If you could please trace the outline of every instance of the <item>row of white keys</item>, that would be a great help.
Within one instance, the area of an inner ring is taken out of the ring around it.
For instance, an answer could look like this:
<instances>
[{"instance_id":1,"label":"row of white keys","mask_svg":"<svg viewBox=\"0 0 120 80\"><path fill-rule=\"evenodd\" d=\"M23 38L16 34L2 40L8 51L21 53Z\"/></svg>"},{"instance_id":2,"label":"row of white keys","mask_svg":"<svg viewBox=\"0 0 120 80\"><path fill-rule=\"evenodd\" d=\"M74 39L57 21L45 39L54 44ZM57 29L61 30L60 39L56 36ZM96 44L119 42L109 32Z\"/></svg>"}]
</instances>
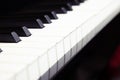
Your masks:
<instances>
[{"instance_id":1,"label":"row of white keys","mask_svg":"<svg viewBox=\"0 0 120 80\"><path fill-rule=\"evenodd\" d=\"M18 80L20 79L25 80L36 80L41 76L47 71L49 70L48 59L47 53L44 54L39 57L40 53L40 49L39 52L37 48L36 50L31 48L30 50L30 48L25 51L27 52L21 51L20 50L22 49L14 48L15 49L11 48L10 50L15 50L13 49L20 51L16 53L17 52L12 52L12 51L7 54L8 55L4 55L5 54L6 54L5 52L2 54L7 58L1 59L0 58L1 62L0 63L2 62L8 64L8 63L12 65L11 66L11 69L9 70L14 70L15 69L13 68L12 67L13 66L19 64L23 65L24 66L24 70L28 70L26 71L27 75L20 73L18 72L20 71L15 70L17 72L13 73L15 74L14 77L18 78L14 80ZM16 66L17 69L19 66ZM21 72L23 71L22 69ZM27 77L28 79L25 78ZM8 71L10 72L12 71Z\"/></svg>"},{"instance_id":2,"label":"row of white keys","mask_svg":"<svg viewBox=\"0 0 120 80\"><path fill-rule=\"evenodd\" d=\"M41 60L40 60L42 65L40 65L41 67L40 68L43 68L46 67L46 70L49 66L52 66L53 65L53 63L51 63L52 61L51 62L48 62L47 57L49 57L46 54L43 54L44 55L44 57L41 57ZM29 55L26 55L27 52L26 51L31 49L32 50L32 48L34 48L35 47L36 49L39 49L38 51L40 51L40 49L42 50L43 49L45 48L41 46L41 48L37 47L33 45L32 47L31 46L27 46L30 47L30 48L27 49L26 50L25 52L23 51L22 55L24 53L24 56L28 56L28 57L31 56L31 54L33 54L33 53L31 53ZM21 47L20 48L18 47L18 50L16 46L13 47L13 46L10 46L12 50L12 47L17 49L13 49L13 50L16 50L17 53L21 54L21 51L26 49L21 49ZM15 53L14 51L8 50L8 53L5 53L5 54L7 54L7 55L12 55L10 53ZM45 37L42 37L40 36L41 38L43 38L43 39L50 39L50 38L45 38ZM10 63L11 65L15 65L14 64L8 61L8 63ZM43 61L47 63L51 63L51 64L44 64ZM69 41L70 40L69 35L67 36ZM30 41L30 45L32 43L32 40ZM19 67L16 65L16 69ZM64 43L64 45L63 45L64 47L66 46L64 46L66 44ZM22 64L20 63L21 65L25 65L25 64ZM5 47L9 47L9 46L5 46ZM54 51L50 51L50 53ZM58 40L55 38L55 40ZM47 40L45 41L47 43ZM4 50L7 50L4 48ZM63 27L61 29L62 30ZM33 40L34 42L35 40ZM61 42L61 44L63 43ZM21 50L20 52L19 50ZM39 52L40 54L41 52ZM50 57L51 55L49 55ZM47 65L48 67L46 67ZM5 72L4 70L3 72ZM43 72L43 74L45 73ZM29 78L28 80L30 80ZM67 26L70 27L70 26ZM63 28L66 29L66 28ZM34 38L37 39L37 38ZM54 39L53 39L54 42ZM35 41L38 42L38 41ZM40 44L37 44L40 45ZM4 47L4 46L1 46ZM54 48L51 48L54 49ZM63 50L62 50L63 53ZM53 59L54 60L55 58ZM18 61L15 61L18 62ZM43 65L46 65L46 66ZM42 74L42 71L41 74ZM34 80L35 78L33 79ZM33 34L33 35L35 35ZM40 40L38 39L38 40ZM41 42L41 43L43 43ZM36 43L35 44L36 45ZM58 48L58 49L60 49ZM57 51L59 51L57 50ZM16 55L16 56L18 56ZM22 58L22 56L21 57ZM13 58L15 58L13 57ZM27 59L27 57L26 58ZM57 58L59 58L57 57ZM2 65L4 65L2 64ZM26 65L26 66L28 66ZM41 69L41 70L43 70ZM19 78L19 79L21 79ZM24 78L24 79L26 79ZM68 13L69 14L69 13ZM65 16L66 16L66 15ZM56 25L57 26L57 25ZM49 26L48 27L49 27ZM75 26L74 26L75 27ZM77 26L78 27L78 26ZM39 36L39 35L38 35ZM61 38L60 39L61 39ZM24 40L23 40L24 41ZM27 41L26 41L27 42ZM43 42L44 42L44 41ZM70 44L70 43L69 43ZM57 45L56 45L57 46ZM71 46L71 45L70 45ZM58 46L59 47L59 46ZM71 47L70 47L71 48ZM18 52L17 51L18 51ZM43 51L44 52L44 51ZM26 53L25 53L26 52ZM49 53L49 52L48 52ZM4 53L3 53L4 54ZM40 56L40 55L39 55ZM58 55L57 55L58 56ZM62 56L61 56L62 57ZM49 58L48 58L49 59ZM22 61L22 60L21 61ZM43 64L42 64L43 63ZM49 65L49 66L48 66ZM44 66L44 67L43 66ZM16 71L17 71L17 70ZM19 71L19 70L18 70ZM29 76L30 77L30 76Z\"/></svg>"},{"instance_id":3,"label":"row of white keys","mask_svg":"<svg viewBox=\"0 0 120 80\"><path fill-rule=\"evenodd\" d=\"M98 33L102 30L100 29L102 29L116 16L120 11L120 1L115 0L115 2L113 1L111 1L111 4L106 5L107 9L103 10L99 13L99 15L92 19L91 20L89 23L82 26L82 31L83 29L82 34L85 38L83 38L83 41L82 46L85 46L89 41L90 40ZM97 27L95 27L96 24ZM89 24L89 28L88 26ZM115 4L112 4L113 3ZM87 28L89 29L86 29Z\"/></svg>"}]
</instances>

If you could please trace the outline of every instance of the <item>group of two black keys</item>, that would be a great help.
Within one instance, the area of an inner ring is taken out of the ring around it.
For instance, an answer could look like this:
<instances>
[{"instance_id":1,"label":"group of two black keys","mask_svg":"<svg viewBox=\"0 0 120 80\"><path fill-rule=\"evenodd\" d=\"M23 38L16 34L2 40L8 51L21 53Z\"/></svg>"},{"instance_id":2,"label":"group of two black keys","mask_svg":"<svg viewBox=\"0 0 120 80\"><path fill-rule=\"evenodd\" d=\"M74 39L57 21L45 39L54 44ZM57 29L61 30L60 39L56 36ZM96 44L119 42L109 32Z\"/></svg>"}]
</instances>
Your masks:
<instances>
[{"instance_id":1,"label":"group of two black keys","mask_svg":"<svg viewBox=\"0 0 120 80\"><path fill-rule=\"evenodd\" d=\"M39 1L37 2L26 6L22 9L10 14L5 15L1 15L0 18L0 42L5 43L16 43L22 40L18 37L20 36L21 37L27 37L31 35L31 34L28 29L28 28L32 28L37 29L38 27L38 29L46 27L42 24L47 23L51 23L51 19L58 19L57 15L55 14L64 14L68 12L66 11L72 11L72 5L78 5L82 2L84 1L80 0L69 0L63 1L65 0L61 1L53 0L54 1L50 0L46 0L42 2Z\"/></svg>"}]
</instances>

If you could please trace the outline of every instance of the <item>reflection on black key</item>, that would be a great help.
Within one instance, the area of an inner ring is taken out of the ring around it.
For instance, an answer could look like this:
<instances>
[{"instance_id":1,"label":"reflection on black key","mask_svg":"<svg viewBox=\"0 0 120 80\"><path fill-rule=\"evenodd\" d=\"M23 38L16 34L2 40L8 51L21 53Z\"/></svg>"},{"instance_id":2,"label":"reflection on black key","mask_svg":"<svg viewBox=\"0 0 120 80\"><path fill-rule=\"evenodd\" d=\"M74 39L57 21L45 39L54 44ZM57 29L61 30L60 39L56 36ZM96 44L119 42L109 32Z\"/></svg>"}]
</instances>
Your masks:
<instances>
[{"instance_id":1,"label":"reflection on black key","mask_svg":"<svg viewBox=\"0 0 120 80\"><path fill-rule=\"evenodd\" d=\"M38 23L40 27L38 28L44 28L45 27L40 19L36 19L37 25Z\"/></svg>"},{"instance_id":2,"label":"reflection on black key","mask_svg":"<svg viewBox=\"0 0 120 80\"><path fill-rule=\"evenodd\" d=\"M51 21L48 15L43 15L45 16L41 16L41 18L39 19L41 19L43 23L51 23Z\"/></svg>"},{"instance_id":3,"label":"reflection on black key","mask_svg":"<svg viewBox=\"0 0 120 80\"><path fill-rule=\"evenodd\" d=\"M20 41L21 41L21 40L17 34L18 33L12 32L10 33L0 33L0 42L12 43L16 43Z\"/></svg>"},{"instance_id":4,"label":"reflection on black key","mask_svg":"<svg viewBox=\"0 0 120 80\"><path fill-rule=\"evenodd\" d=\"M63 13L65 13L63 14L67 13L67 11L64 7L60 7L62 8L56 10L56 13L61 13L59 14Z\"/></svg>"},{"instance_id":5,"label":"reflection on black key","mask_svg":"<svg viewBox=\"0 0 120 80\"><path fill-rule=\"evenodd\" d=\"M51 11L50 13L45 13L52 19L58 19L58 18L55 11Z\"/></svg>"},{"instance_id":6,"label":"reflection on black key","mask_svg":"<svg viewBox=\"0 0 120 80\"><path fill-rule=\"evenodd\" d=\"M43 15L47 15L50 19L58 19L57 15L55 11L39 11L38 9L39 14ZM33 10L32 12L34 12ZM35 13L37 13L36 11Z\"/></svg>"},{"instance_id":7,"label":"reflection on black key","mask_svg":"<svg viewBox=\"0 0 120 80\"><path fill-rule=\"evenodd\" d=\"M2 52L1 48L0 47L0 52Z\"/></svg>"},{"instance_id":8,"label":"reflection on black key","mask_svg":"<svg viewBox=\"0 0 120 80\"><path fill-rule=\"evenodd\" d=\"M12 18L8 17L10 18L1 18L0 21L0 27L12 27L25 26L29 28L44 28L44 26L41 20L39 19L35 19L27 18L29 19L25 18L27 19L22 18L18 18L14 17L15 18L10 17Z\"/></svg>"},{"instance_id":9,"label":"reflection on black key","mask_svg":"<svg viewBox=\"0 0 120 80\"><path fill-rule=\"evenodd\" d=\"M65 7L67 10L72 11L73 10L71 4L69 3L67 3Z\"/></svg>"},{"instance_id":10,"label":"reflection on black key","mask_svg":"<svg viewBox=\"0 0 120 80\"><path fill-rule=\"evenodd\" d=\"M14 31L15 32L20 36L23 37L27 37L31 35L31 34L27 28L28 27L23 26L25 27L3 27L1 28L0 26L0 33L9 33Z\"/></svg>"}]
</instances>

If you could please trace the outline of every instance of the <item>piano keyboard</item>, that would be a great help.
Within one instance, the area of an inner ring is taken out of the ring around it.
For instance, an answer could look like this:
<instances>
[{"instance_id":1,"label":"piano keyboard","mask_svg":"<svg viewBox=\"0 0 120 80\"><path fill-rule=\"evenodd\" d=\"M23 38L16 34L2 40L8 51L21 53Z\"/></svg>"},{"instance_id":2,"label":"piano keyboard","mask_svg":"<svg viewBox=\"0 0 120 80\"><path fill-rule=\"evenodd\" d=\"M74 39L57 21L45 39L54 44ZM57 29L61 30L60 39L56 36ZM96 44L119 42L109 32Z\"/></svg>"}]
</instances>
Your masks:
<instances>
[{"instance_id":1,"label":"piano keyboard","mask_svg":"<svg viewBox=\"0 0 120 80\"><path fill-rule=\"evenodd\" d=\"M25 16L20 17L11 15L11 16L0 19L0 24L5 27L0 27L0 53L1 51L0 58L0 79L3 80L49 80L75 56L88 42L112 20L120 11L120 0L88 0L83 3L79 3L81 4L77 6L72 6L70 10L67 11L67 15L66 12L66 8L62 8L59 10L54 11L45 17L42 16L37 18L37 16L34 15L30 18L25 18L23 22L22 19ZM8 24L4 24L5 20L7 20ZM20 20L22 22L17 22L16 19ZM32 23L28 22L32 22L33 19L36 22ZM5 33L5 28L9 29ZM36 20L31 18L35 17L37 19ZM23 13L18 13L20 14L24 14L24 10ZM52 14L55 16L50 16ZM39 23L40 24L35 24L35 23ZM7 28L7 26L11 26L9 27ZM72 8L73 11L71 11ZM45 21L48 20L48 22ZM70 5L69 3L68 6ZM65 14L60 14L63 13ZM11 18L13 19L8 19ZM52 24L47 24L50 23Z\"/></svg>"}]
</instances>

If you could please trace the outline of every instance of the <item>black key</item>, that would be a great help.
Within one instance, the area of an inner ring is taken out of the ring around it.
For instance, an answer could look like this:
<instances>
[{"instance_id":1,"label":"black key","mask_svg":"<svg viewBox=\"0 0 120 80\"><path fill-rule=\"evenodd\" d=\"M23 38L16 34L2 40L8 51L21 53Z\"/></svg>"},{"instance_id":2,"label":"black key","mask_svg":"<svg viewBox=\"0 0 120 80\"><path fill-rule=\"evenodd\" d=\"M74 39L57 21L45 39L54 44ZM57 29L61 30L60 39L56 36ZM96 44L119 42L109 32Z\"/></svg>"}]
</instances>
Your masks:
<instances>
[{"instance_id":1,"label":"black key","mask_svg":"<svg viewBox=\"0 0 120 80\"><path fill-rule=\"evenodd\" d=\"M20 11L20 12L25 11L27 12L32 11L30 12L35 11L40 11L44 12L42 11L47 12L45 11L49 12L54 11L57 13L66 13L67 12L66 8L58 6L56 6L52 7L54 6L49 7L51 6L38 5L31 5L29 6L28 6Z\"/></svg>"},{"instance_id":2,"label":"black key","mask_svg":"<svg viewBox=\"0 0 120 80\"><path fill-rule=\"evenodd\" d=\"M11 19L25 21L31 21L36 19L40 19L43 23L51 23L51 18L50 20L49 16L45 15L40 15L26 14L21 14L23 15L19 15L7 16L0 16L0 18L1 22L4 18L4 20L7 19Z\"/></svg>"},{"instance_id":3,"label":"black key","mask_svg":"<svg viewBox=\"0 0 120 80\"><path fill-rule=\"evenodd\" d=\"M44 28L45 27L40 19L36 19L37 24L39 24L39 28Z\"/></svg>"},{"instance_id":4,"label":"black key","mask_svg":"<svg viewBox=\"0 0 120 80\"><path fill-rule=\"evenodd\" d=\"M51 8L57 9L58 7L58 9L62 7L64 7L66 10L71 11L72 9L72 7L70 3L50 3L44 2L46 3L39 3L33 4L29 6L26 7L24 11L29 10L33 10L34 12L35 9L44 8L50 8L53 9Z\"/></svg>"},{"instance_id":5,"label":"black key","mask_svg":"<svg viewBox=\"0 0 120 80\"><path fill-rule=\"evenodd\" d=\"M63 14L67 13L67 11L64 7L54 8L56 7L49 8L51 7L45 7L41 8L35 9L38 10L46 12L47 10L47 12L50 11L55 11L56 13Z\"/></svg>"},{"instance_id":6,"label":"black key","mask_svg":"<svg viewBox=\"0 0 120 80\"><path fill-rule=\"evenodd\" d=\"M57 8L62 7L64 7L66 10L71 11L72 9L72 5L69 3L61 3L63 4L59 3L42 3L41 5L41 3L37 6L42 7L46 7L44 6L51 7L57 7L55 8L59 7Z\"/></svg>"},{"instance_id":7,"label":"black key","mask_svg":"<svg viewBox=\"0 0 120 80\"><path fill-rule=\"evenodd\" d=\"M70 11L72 11L73 10L71 4L69 3L68 2L65 6L66 9Z\"/></svg>"},{"instance_id":8,"label":"black key","mask_svg":"<svg viewBox=\"0 0 120 80\"><path fill-rule=\"evenodd\" d=\"M22 11L18 12L15 14L10 15L8 16L19 15L31 15L38 16L43 15L41 16L45 15L48 15L50 19L58 19L57 15L55 11L40 11L39 9L35 10L36 9L30 10L32 9L28 10L29 9Z\"/></svg>"},{"instance_id":9,"label":"black key","mask_svg":"<svg viewBox=\"0 0 120 80\"><path fill-rule=\"evenodd\" d=\"M70 4L75 5L79 5L81 3L77 0L67 0L70 1Z\"/></svg>"},{"instance_id":10,"label":"black key","mask_svg":"<svg viewBox=\"0 0 120 80\"><path fill-rule=\"evenodd\" d=\"M0 26L0 33L9 33L14 31L15 32L20 36L23 37L27 37L31 35L31 34L27 28L28 27L23 26L25 27L3 27L1 28Z\"/></svg>"},{"instance_id":11,"label":"black key","mask_svg":"<svg viewBox=\"0 0 120 80\"><path fill-rule=\"evenodd\" d=\"M62 14L65 13L63 14L67 13L67 11L64 7L62 7L58 10L57 8L56 13Z\"/></svg>"},{"instance_id":12,"label":"black key","mask_svg":"<svg viewBox=\"0 0 120 80\"><path fill-rule=\"evenodd\" d=\"M82 3L83 2L87 0L85 0L77 0Z\"/></svg>"},{"instance_id":13,"label":"black key","mask_svg":"<svg viewBox=\"0 0 120 80\"><path fill-rule=\"evenodd\" d=\"M0 52L2 52L1 48L0 47Z\"/></svg>"},{"instance_id":14,"label":"black key","mask_svg":"<svg viewBox=\"0 0 120 80\"><path fill-rule=\"evenodd\" d=\"M48 15L43 15L45 16L40 16L41 21L44 23L52 23L51 20Z\"/></svg>"},{"instance_id":15,"label":"black key","mask_svg":"<svg viewBox=\"0 0 120 80\"><path fill-rule=\"evenodd\" d=\"M42 12L39 14L44 14L45 16L45 14L49 16L49 18L54 19L58 19L58 18L55 11L50 11L52 12Z\"/></svg>"},{"instance_id":16,"label":"black key","mask_svg":"<svg viewBox=\"0 0 120 80\"><path fill-rule=\"evenodd\" d=\"M0 42L11 43L16 43L20 41L21 41L21 40L17 34L16 32L4 33L0 32Z\"/></svg>"},{"instance_id":17,"label":"black key","mask_svg":"<svg viewBox=\"0 0 120 80\"><path fill-rule=\"evenodd\" d=\"M38 3L46 3L44 2L49 3L69 3L73 5L78 5L79 3L85 1L83 0L18 0L20 1L16 0L11 0L13 1L9 0L4 0L0 1L0 7L1 13L0 14L4 14L2 15L7 14L14 13L14 12L22 10L22 9L28 5L36 3L40 2ZM5 6L6 5L8 6Z\"/></svg>"},{"instance_id":18,"label":"black key","mask_svg":"<svg viewBox=\"0 0 120 80\"><path fill-rule=\"evenodd\" d=\"M70 3L72 5L79 5L80 4L80 0L43 0L38 2L43 3L62 3L60 4L66 3Z\"/></svg>"},{"instance_id":19,"label":"black key","mask_svg":"<svg viewBox=\"0 0 120 80\"><path fill-rule=\"evenodd\" d=\"M25 20L21 18L15 18L14 16L14 19L10 18L12 19L8 18L4 18L0 19L0 27L12 27L25 26L29 28L44 28L44 26L41 20L39 19L30 19L32 20L29 19Z\"/></svg>"}]
</instances>

